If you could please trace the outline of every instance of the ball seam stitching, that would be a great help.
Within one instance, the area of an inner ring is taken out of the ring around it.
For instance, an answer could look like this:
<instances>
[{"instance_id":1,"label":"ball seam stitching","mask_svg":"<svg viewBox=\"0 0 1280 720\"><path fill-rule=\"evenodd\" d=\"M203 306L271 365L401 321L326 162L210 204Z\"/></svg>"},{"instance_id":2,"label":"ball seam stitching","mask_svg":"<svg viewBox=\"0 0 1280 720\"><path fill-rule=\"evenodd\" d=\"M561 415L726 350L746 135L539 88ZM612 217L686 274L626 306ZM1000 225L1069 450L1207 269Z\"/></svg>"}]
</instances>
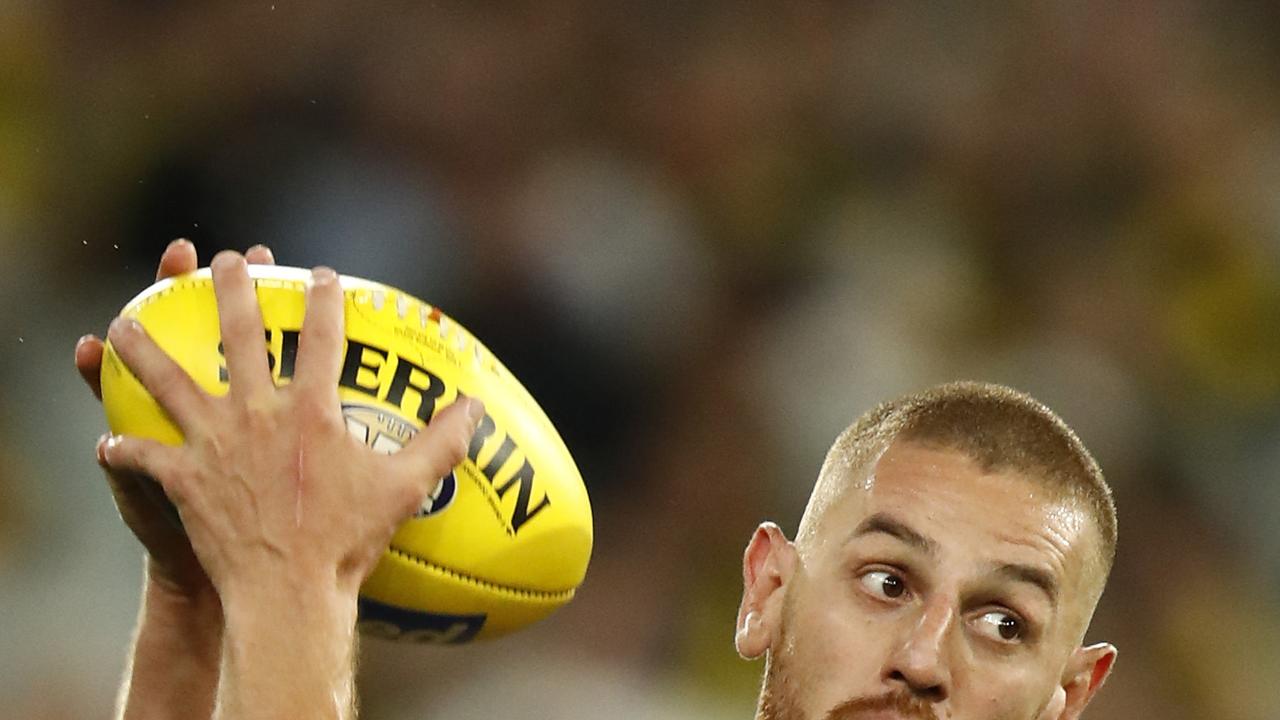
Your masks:
<instances>
[{"instance_id":1,"label":"ball seam stitching","mask_svg":"<svg viewBox=\"0 0 1280 720\"><path fill-rule=\"evenodd\" d=\"M499 584L478 578L438 564L395 546L389 546L388 551L393 554L436 573L443 574L461 582L499 593L530 599L549 601L567 601L573 597L575 589L552 591L523 588Z\"/></svg>"}]
</instances>

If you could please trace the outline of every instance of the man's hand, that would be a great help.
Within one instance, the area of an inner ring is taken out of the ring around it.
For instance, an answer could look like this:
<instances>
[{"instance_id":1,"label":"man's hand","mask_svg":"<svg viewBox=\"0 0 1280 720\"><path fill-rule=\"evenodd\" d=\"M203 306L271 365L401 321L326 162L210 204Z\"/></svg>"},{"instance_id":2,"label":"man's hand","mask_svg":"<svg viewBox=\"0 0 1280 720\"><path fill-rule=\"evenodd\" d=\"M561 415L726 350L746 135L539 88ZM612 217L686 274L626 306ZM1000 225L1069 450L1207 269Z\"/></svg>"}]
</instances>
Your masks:
<instances>
[{"instance_id":1,"label":"man's hand","mask_svg":"<svg viewBox=\"0 0 1280 720\"><path fill-rule=\"evenodd\" d=\"M120 516L146 549L144 590L136 633L119 699L118 716L128 719L180 717L207 718L212 715L221 655L223 615L219 597L192 551L188 538L165 517L165 511L155 498L154 482L138 473L112 469L104 462L105 436L98 442L98 456ZM95 397L102 399L99 380L104 343L94 335L85 335L75 347L75 366ZM175 240L164 251L156 275L157 281L196 270L198 260L195 247L187 240ZM273 264L272 252L263 246L255 246L245 254L250 263Z\"/></svg>"},{"instance_id":2,"label":"man's hand","mask_svg":"<svg viewBox=\"0 0 1280 720\"><path fill-rule=\"evenodd\" d=\"M396 527L413 514L429 491L462 459L484 407L470 398L444 409L398 453L388 456L376 452L348 434L336 391L343 357L343 295L334 271L322 268L313 271L293 381L279 389L273 384L262 339L263 321L242 256L226 251L211 263L230 386L224 397L208 395L148 337L141 325L118 317L108 335L124 361L185 434L185 444L177 448L141 438L113 437L104 445L104 460L111 469L154 476L178 508L194 553L221 598L227 619L218 710L230 717L346 717L352 701L351 662L357 590L384 551Z\"/></svg>"}]
</instances>

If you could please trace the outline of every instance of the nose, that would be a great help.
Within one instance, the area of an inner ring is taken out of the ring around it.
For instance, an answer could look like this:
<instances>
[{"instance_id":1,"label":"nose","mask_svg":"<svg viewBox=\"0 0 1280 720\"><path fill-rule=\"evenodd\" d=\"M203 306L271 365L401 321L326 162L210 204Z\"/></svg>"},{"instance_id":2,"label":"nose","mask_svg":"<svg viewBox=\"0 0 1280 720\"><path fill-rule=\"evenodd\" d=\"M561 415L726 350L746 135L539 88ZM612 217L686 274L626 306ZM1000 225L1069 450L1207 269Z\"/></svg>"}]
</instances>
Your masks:
<instances>
[{"instance_id":1,"label":"nose","mask_svg":"<svg viewBox=\"0 0 1280 720\"><path fill-rule=\"evenodd\" d=\"M906 690L914 697L930 702L940 702L948 697L951 683L950 666L947 654L947 642L956 620L956 613L947 603L936 601L922 605L921 611L910 626L906 635L890 655L884 671L884 679L897 689Z\"/></svg>"}]
</instances>

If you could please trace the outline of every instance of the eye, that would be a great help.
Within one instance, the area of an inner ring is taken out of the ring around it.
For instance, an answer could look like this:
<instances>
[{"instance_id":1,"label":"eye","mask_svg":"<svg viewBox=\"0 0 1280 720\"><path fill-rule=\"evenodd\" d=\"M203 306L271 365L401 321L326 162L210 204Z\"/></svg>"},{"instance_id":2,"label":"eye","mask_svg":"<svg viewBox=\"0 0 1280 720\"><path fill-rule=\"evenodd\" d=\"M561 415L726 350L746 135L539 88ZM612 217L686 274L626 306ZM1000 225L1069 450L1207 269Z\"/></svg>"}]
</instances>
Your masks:
<instances>
[{"instance_id":1,"label":"eye","mask_svg":"<svg viewBox=\"0 0 1280 720\"><path fill-rule=\"evenodd\" d=\"M1016 616L1008 612L994 610L985 613L978 618L979 631L990 638L1003 642L1013 642L1023 639L1026 630L1024 622Z\"/></svg>"},{"instance_id":2,"label":"eye","mask_svg":"<svg viewBox=\"0 0 1280 720\"><path fill-rule=\"evenodd\" d=\"M874 595L890 599L898 599L906 593L906 582L900 575L884 570L872 570L861 575L858 580L866 590Z\"/></svg>"}]
</instances>

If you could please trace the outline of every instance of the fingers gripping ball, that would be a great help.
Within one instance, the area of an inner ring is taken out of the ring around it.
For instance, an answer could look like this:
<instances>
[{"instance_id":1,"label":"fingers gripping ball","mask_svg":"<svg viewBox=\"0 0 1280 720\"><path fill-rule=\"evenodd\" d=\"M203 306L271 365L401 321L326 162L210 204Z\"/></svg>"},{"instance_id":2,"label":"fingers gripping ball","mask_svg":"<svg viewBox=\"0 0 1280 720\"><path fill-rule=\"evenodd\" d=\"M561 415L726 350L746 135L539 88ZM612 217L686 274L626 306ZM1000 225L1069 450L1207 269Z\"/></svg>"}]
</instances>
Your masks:
<instances>
[{"instance_id":1,"label":"fingers gripping ball","mask_svg":"<svg viewBox=\"0 0 1280 720\"><path fill-rule=\"evenodd\" d=\"M440 311L393 288L363 279L344 277L346 343L338 392L349 431L378 451L394 452L460 393L483 400L487 409L464 459L396 534L360 593L360 627L367 633L408 640L455 643L502 635L539 620L572 598L584 576L592 545L591 508L581 477L559 434L526 390L484 346ZM213 284L208 268L157 283L130 302L121 313L136 318L161 347L207 391L220 396L228 391ZM264 340L276 384L287 383L293 374L310 271L280 266L249 266L265 323ZM108 344L101 371L103 403L111 431L180 445L183 435Z\"/></svg>"}]
</instances>

